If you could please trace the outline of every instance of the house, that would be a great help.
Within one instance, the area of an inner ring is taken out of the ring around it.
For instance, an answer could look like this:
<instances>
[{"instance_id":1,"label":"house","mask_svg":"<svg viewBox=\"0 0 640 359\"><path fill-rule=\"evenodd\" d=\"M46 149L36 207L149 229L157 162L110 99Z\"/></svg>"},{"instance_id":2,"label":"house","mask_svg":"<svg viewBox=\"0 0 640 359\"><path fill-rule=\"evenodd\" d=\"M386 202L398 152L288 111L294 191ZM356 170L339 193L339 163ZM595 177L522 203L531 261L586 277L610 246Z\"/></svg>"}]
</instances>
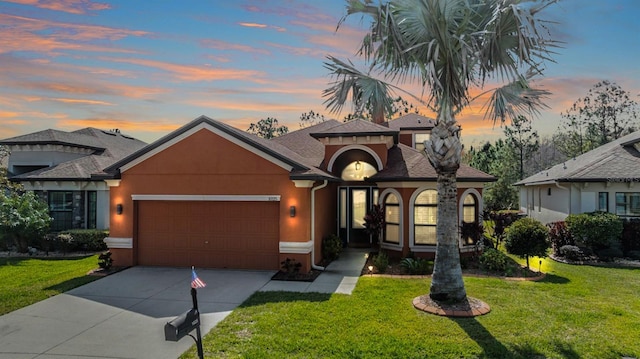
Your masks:
<instances>
[{"instance_id":1,"label":"house","mask_svg":"<svg viewBox=\"0 0 640 359\"><path fill-rule=\"evenodd\" d=\"M614 213L624 218L640 218L640 130L611 142L531 176L516 183L520 188L520 210L527 215L544 223L562 221L570 214L598 211L604 211Z\"/></svg>"},{"instance_id":2,"label":"house","mask_svg":"<svg viewBox=\"0 0 640 359\"><path fill-rule=\"evenodd\" d=\"M346 246L371 246L372 239L365 231L363 218L374 203L383 204L386 211L386 225L381 246L394 255L403 256L411 252L431 257L435 254L436 192L436 172L422 153L414 148L421 146L433 126L433 121L411 113L392 121L384 126L357 119L346 123L329 120L267 141L218 121L202 116L173 132L105 169L111 199L110 236L106 241L113 255L115 265L187 266L276 270L287 257L300 262L304 271L319 267L322 257L321 248L322 238L337 233ZM493 179L490 175L463 165L458 172L459 221L477 222L482 209L482 184ZM460 239L461 250L468 250L472 244Z\"/></svg>"},{"instance_id":3,"label":"house","mask_svg":"<svg viewBox=\"0 0 640 359\"><path fill-rule=\"evenodd\" d=\"M126 156L144 147L146 143L116 131L105 131L94 128L85 128L72 132L68 132L50 129L29 134L1 140L0 145L7 146L10 151L7 166L9 178L22 184L26 190L34 191L48 203L53 222L50 228L54 231L82 228L108 229L109 225L109 187L100 175L105 168Z\"/></svg>"}]
</instances>

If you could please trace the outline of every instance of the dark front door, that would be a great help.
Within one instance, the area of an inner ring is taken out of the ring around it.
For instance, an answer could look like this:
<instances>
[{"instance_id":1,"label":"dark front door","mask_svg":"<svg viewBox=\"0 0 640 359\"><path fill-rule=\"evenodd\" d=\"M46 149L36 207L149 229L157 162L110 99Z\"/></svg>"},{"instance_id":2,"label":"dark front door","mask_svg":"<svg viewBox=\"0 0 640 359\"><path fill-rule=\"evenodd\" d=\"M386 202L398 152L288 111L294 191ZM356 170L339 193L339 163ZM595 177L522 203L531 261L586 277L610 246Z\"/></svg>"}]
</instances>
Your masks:
<instances>
[{"instance_id":1,"label":"dark front door","mask_svg":"<svg viewBox=\"0 0 640 359\"><path fill-rule=\"evenodd\" d=\"M377 189L369 187L342 187L340 190L340 196L339 200L340 204L340 218L339 222L340 228L340 235L344 244L353 247L367 247L371 245L371 241L370 236L366 233L364 217L371 208L375 200L375 195L377 195Z\"/></svg>"}]
</instances>

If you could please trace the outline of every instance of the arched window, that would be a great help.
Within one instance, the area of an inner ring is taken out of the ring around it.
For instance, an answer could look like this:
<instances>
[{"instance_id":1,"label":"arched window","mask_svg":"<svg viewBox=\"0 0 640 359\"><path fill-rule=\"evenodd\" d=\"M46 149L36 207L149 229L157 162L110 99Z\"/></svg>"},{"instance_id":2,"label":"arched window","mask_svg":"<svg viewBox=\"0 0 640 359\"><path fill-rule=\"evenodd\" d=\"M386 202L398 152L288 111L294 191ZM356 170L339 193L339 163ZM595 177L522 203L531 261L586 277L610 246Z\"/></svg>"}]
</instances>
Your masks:
<instances>
[{"instance_id":1,"label":"arched window","mask_svg":"<svg viewBox=\"0 0 640 359\"><path fill-rule=\"evenodd\" d=\"M416 245L436 245L437 241L436 234L437 212L437 190L425 190L416 197L414 204L414 241Z\"/></svg>"},{"instance_id":2,"label":"arched window","mask_svg":"<svg viewBox=\"0 0 640 359\"><path fill-rule=\"evenodd\" d=\"M398 199L396 195L391 193L386 196L384 204L385 216L385 225L384 242L396 244L400 244L400 208Z\"/></svg>"},{"instance_id":3,"label":"arched window","mask_svg":"<svg viewBox=\"0 0 640 359\"><path fill-rule=\"evenodd\" d=\"M362 161L354 161L347 165L343 170L341 174L341 178L345 181L361 181L365 178L370 177L376 174L377 170L373 166L366 162Z\"/></svg>"},{"instance_id":4,"label":"arched window","mask_svg":"<svg viewBox=\"0 0 640 359\"><path fill-rule=\"evenodd\" d=\"M474 245L481 237L481 227L478 226L478 202L476 196L472 194L467 194L463 200L462 219L462 239L465 245Z\"/></svg>"}]
</instances>

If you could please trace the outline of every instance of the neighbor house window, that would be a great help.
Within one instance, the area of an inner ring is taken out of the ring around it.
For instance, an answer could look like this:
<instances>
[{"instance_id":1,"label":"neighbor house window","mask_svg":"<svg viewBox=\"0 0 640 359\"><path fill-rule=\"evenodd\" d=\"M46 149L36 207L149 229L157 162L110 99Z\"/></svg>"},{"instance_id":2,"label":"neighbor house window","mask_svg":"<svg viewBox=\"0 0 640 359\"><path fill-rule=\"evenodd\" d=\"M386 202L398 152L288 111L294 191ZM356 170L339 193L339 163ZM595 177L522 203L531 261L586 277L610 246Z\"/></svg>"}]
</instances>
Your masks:
<instances>
[{"instance_id":1,"label":"neighbor house window","mask_svg":"<svg viewBox=\"0 0 640 359\"><path fill-rule=\"evenodd\" d=\"M430 139L430 134L426 133L417 133L415 134L414 135L414 146L417 150L422 151L425 149L424 142Z\"/></svg>"},{"instance_id":2,"label":"neighbor house window","mask_svg":"<svg viewBox=\"0 0 640 359\"><path fill-rule=\"evenodd\" d=\"M464 198L463 205L463 214L462 218L463 222L462 224L463 240L466 245L471 245L475 244L476 240L474 238L477 234L473 231L478 228L478 211L477 200L474 194L469 194Z\"/></svg>"},{"instance_id":3,"label":"neighbor house window","mask_svg":"<svg viewBox=\"0 0 640 359\"><path fill-rule=\"evenodd\" d=\"M59 231L73 228L73 192L67 191L48 191L48 202L50 215L53 219L50 229L53 231Z\"/></svg>"},{"instance_id":4,"label":"neighbor house window","mask_svg":"<svg viewBox=\"0 0 640 359\"><path fill-rule=\"evenodd\" d=\"M625 216L640 217L640 192L628 192L624 193L618 192L616 194L616 214L621 216Z\"/></svg>"},{"instance_id":5,"label":"neighbor house window","mask_svg":"<svg viewBox=\"0 0 640 359\"><path fill-rule=\"evenodd\" d=\"M437 212L437 191L433 190L425 190L416 197L414 205L414 242L418 245L434 245L437 243L436 234Z\"/></svg>"},{"instance_id":6,"label":"neighbor house window","mask_svg":"<svg viewBox=\"0 0 640 359\"><path fill-rule=\"evenodd\" d=\"M399 244L400 240L400 208L398 199L395 194L388 194L385 199L384 205L385 215L385 226L384 241L390 243Z\"/></svg>"},{"instance_id":7,"label":"neighbor house window","mask_svg":"<svg viewBox=\"0 0 640 359\"><path fill-rule=\"evenodd\" d=\"M97 229L97 191L87 191L87 229Z\"/></svg>"},{"instance_id":8,"label":"neighbor house window","mask_svg":"<svg viewBox=\"0 0 640 359\"><path fill-rule=\"evenodd\" d=\"M608 204L609 200L608 192L599 192L598 195L598 211L600 211L609 212L609 208Z\"/></svg>"}]
</instances>

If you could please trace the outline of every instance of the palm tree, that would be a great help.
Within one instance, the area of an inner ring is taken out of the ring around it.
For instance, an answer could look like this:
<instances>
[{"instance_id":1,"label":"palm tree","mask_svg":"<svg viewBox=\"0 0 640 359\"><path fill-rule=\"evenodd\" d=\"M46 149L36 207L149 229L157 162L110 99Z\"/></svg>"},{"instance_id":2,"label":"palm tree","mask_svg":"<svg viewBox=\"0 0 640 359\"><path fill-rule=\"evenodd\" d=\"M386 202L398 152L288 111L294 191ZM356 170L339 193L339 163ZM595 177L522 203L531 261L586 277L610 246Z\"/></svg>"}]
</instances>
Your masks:
<instances>
[{"instance_id":1,"label":"palm tree","mask_svg":"<svg viewBox=\"0 0 640 359\"><path fill-rule=\"evenodd\" d=\"M368 66L368 71L360 71L350 62L331 57L325 66L336 80L324 92L326 106L333 112L339 112L350 97L354 107L372 106L372 113L388 107L395 91L404 91L398 86L413 81L419 81L428 97L422 103L428 106L437 114L430 140L425 143L425 153L437 172L438 210L436 258L429 296L434 300L463 301L466 297L459 258L459 231L456 198L457 191L456 176L461 157L460 127L455 117L475 99L470 93L471 88L484 89L487 83L494 80L506 82L504 86L482 92L491 95L485 107L487 119L501 123L522 113L535 114L548 92L531 88L529 83L535 75L541 74L541 63L550 59L550 49L558 44L550 38L544 21L536 19L536 14L556 0L394 0L376 5L370 0L347 0L347 16L361 14L372 19L371 27L362 42L359 52Z\"/></svg>"}]
</instances>

